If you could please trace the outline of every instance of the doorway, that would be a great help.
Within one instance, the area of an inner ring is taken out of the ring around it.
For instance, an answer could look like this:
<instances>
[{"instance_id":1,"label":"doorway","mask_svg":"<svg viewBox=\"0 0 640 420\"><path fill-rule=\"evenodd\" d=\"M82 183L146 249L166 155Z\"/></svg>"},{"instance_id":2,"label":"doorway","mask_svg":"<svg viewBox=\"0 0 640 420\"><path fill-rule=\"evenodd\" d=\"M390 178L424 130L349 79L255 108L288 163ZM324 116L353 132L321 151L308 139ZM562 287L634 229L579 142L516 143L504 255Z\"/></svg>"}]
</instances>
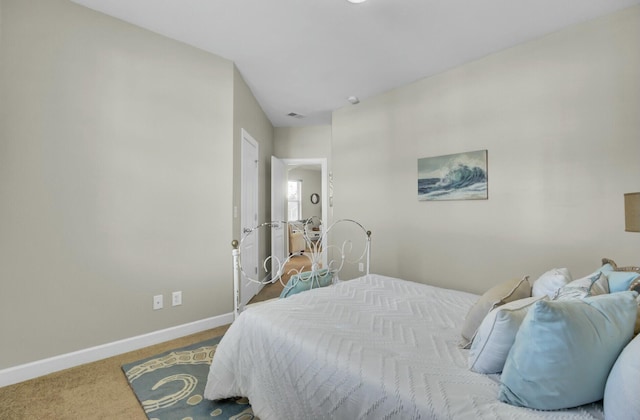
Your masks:
<instances>
[{"instance_id":1,"label":"doorway","mask_svg":"<svg viewBox=\"0 0 640 420\"><path fill-rule=\"evenodd\" d=\"M283 221L289 221L288 208L288 191L287 186L289 181L298 181L302 180L300 189L299 206L299 219L304 220L314 216L321 220L323 224L322 228L326 228L328 221L328 181L327 158L280 159L272 157L272 220ZM287 255L286 244L284 240L272 241L272 254L279 257ZM322 253L322 265L327 266L327 254L323 248ZM273 232L272 239L281 236ZM304 173L310 174L306 179Z\"/></svg>"}]
</instances>

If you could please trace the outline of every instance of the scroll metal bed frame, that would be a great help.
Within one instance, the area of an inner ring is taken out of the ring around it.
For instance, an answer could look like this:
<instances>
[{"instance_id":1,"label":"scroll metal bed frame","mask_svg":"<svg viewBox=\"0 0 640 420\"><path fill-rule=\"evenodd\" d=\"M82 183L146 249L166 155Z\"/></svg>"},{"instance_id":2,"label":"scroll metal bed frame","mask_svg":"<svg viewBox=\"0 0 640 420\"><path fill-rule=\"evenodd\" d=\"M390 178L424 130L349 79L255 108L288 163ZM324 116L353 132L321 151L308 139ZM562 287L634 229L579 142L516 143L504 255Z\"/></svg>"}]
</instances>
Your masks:
<instances>
[{"instance_id":1,"label":"scroll metal bed frame","mask_svg":"<svg viewBox=\"0 0 640 420\"><path fill-rule=\"evenodd\" d=\"M240 241L232 240L232 248L234 283L234 321L238 317L244 308L241 299L241 282L246 281L266 285L280 281L284 287L283 274L300 274L301 269L290 269L285 273L285 266L294 257L303 256L309 259L311 272L316 272L322 268L322 253L331 251L335 257L327 263L327 269L331 273L334 283L338 281L338 273L345 267L345 263L354 264L362 262L364 266L364 274L369 274L370 266L371 238L371 231L366 229L358 222L351 219L341 219L334 222L326 229L322 229L320 237L315 241L308 235L310 226L318 224L323 227L322 222L317 216L304 221L302 231L307 251L300 251L292 252L283 260L273 255L268 256L262 263L266 276L261 280L248 274L244 269L242 263L242 248L247 238L263 230L274 228L285 228L285 232L289 232L289 226L292 222L278 221L266 222L244 231ZM341 244L328 244L329 234L340 226L354 226L359 237L345 239ZM354 255L358 258L350 259L354 251L354 242L363 240L362 252Z\"/></svg>"}]
</instances>

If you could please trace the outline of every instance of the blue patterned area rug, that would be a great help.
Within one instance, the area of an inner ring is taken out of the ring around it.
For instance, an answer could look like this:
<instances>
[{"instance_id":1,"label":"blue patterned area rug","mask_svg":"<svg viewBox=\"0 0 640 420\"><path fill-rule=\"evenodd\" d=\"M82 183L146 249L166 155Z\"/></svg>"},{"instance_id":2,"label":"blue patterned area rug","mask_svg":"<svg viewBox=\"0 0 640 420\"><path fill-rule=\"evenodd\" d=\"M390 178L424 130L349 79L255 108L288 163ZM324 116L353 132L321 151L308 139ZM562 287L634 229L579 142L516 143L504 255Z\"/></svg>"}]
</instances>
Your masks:
<instances>
[{"instance_id":1,"label":"blue patterned area rug","mask_svg":"<svg viewBox=\"0 0 640 420\"><path fill-rule=\"evenodd\" d=\"M192 345L167 352L155 356L122 366L131 387L150 420L187 420L210 419L257 420L246 398L239 398L215 401L205 400L203 394L210 365L221 336Z\"/></svg>"}]
</instances>

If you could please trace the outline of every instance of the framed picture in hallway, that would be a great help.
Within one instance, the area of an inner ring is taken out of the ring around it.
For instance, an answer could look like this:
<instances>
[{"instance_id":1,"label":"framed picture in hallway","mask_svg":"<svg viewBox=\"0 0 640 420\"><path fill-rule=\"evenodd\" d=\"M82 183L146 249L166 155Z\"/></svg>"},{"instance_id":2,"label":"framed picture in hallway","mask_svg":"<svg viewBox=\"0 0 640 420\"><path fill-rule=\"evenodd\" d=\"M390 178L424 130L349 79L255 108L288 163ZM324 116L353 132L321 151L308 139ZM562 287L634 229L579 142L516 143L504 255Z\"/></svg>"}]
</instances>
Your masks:
<instances>
[{"instance_id":1,"label":"framed picture in hallway","mask_svg":"<svg viewBox=\"0 0 640 420\"><path fill-rule=\"evenodd\" d=\"M427 157L418 159L418 200L423 201L448 200L479 200L488 199L487 156L487 149L475 151L431 157Z\"/></svg>"}]
</instances>

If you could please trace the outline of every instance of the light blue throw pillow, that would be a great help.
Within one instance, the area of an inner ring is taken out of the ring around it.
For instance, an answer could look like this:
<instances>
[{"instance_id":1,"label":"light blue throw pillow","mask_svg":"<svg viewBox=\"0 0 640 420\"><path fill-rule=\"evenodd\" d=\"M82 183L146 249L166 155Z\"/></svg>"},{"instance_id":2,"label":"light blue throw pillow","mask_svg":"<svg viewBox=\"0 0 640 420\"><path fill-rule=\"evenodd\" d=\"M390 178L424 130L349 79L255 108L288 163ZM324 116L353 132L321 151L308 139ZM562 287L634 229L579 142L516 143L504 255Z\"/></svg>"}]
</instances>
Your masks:
<instances>
[{"instance_id":1,"label":"light blue throw pillow","mask_svg":"<svg viewBox=\"0 0 640 420\"><path fill-rule=\"evenodd\" d=\"M606 272L604 273L610 272L615 270L613 266L609 263L605 263L605 264L601 266L601 268L597 271Z\"/></svg>"},{"instance_id":2,"label":"light blue throw pillow","mask_svg":"<svg viewBox=\"0 0 640 420\"><path fill-rule=\"evenodd\" d=\"M607 263L601 267L599 271L607 275L608 279L610 293L625 291L629 290L631 283L636 279L640 277L639 273L632 271L616 271L611 264Z\"/></svg>"},{"instance_id":3,"label":"light blue throw pillow","mask_svg":"<svg viewBox=\"0 0 640 420\"><path fill-rule=\"evenodd\" d=\"M604 397L604 414L606 420L633 419L640 419L640 381L640 339L640 335L638 335L626 346L616 361L614 366L611 371L607 380Z\"/></svg>"},{"instance_id":4,"label":"light blue throw pillow","mask_svg":"<svg viewBox=\"0 0 640 420\"><path fill-rule=\"evenodd\" d=\"M291 276L281 293L280 298L285 298L300 292L309 290L313 288L317 288L329 286L332 282L332 273L327 269L320 269L322 270L304 272Z\"/></svg>"},{"instance_id":5,"label":"light blue throw pillow","mask_svg":"<svg viewBox=\"0 0 640 420\"><path fill-rule=\"evenodd\" d=\"M640 277L640 274L633 272L613 271L611 272L607 272L606 274L608 278L609 284L610 293L620 292L629 290L631 283L636 279Z\"/></svg>"},{"instance_id":6,"label":"light blue throw pillow","mask_svg":"<svg viewBox=\"0 0 640 420\"><path fill-rule=\"evenodd\" d=\"M508 356L502 373L499 400L512 405L544 410L553 410L578 406L602 399L608 374L621 351L632 338L637 309L636 292L622 292L614 294L605 294L578 300L554 301L538 301L528 312L518 332L513 346Z\"/></svg>"}]
</instances>

